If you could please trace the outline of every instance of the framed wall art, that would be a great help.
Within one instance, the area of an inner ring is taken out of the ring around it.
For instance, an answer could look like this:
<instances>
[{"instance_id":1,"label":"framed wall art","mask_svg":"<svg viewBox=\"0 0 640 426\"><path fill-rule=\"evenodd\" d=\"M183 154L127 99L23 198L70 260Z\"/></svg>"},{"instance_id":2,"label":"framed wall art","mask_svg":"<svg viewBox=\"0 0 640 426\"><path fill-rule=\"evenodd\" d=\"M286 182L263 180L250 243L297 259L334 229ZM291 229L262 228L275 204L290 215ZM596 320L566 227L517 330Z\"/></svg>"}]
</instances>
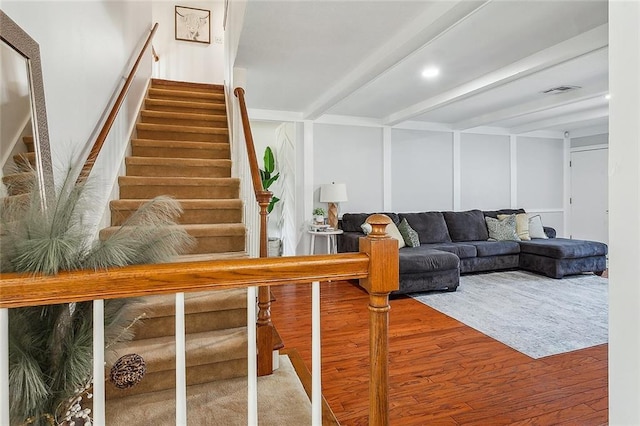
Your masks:
<instances>
[{"instance_id":1,"label":"framed wall art","mask_svg":"<svg viewBox=\"0 0 640 426\"><path fill-rule=\"evenodd\" d=\"M180 6L175 6L175 39L194 42L210 44L211 24L211 11L209 10Z\"/></svg>"}]
</instances>

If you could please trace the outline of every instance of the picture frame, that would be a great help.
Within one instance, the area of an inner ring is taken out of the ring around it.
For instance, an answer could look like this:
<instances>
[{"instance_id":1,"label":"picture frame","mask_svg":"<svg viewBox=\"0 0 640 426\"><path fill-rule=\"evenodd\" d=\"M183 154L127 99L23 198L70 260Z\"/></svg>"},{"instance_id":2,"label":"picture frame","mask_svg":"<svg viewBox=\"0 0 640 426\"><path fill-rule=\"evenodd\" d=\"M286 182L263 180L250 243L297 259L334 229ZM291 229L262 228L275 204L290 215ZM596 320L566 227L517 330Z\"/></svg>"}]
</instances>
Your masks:
<instances>
[{"instance_id":1,"label":"picture frame","mask_svg":"<svg viewBox=\"0 0 640 426\"><path fill-rule=\"evenodd\" d=\"M209 10L175 5L175 39L185 41L210 44L211 40L211 11Z\"/></svg>"}]
</instances>

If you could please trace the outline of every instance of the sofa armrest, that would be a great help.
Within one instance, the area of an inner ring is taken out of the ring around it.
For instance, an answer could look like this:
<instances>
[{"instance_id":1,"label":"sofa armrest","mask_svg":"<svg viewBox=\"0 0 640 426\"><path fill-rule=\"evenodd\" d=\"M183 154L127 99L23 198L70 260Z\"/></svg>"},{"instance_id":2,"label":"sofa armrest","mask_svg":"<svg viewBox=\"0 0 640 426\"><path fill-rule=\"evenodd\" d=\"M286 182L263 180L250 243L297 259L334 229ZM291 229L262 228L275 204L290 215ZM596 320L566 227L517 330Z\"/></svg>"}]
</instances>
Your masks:
<instances>
[{"instance_id":1,"label":"sofa armrest","mask_svg":"<svg viewBox=\"0 0 640 426\"><path fill-rule=\"evenodd\" d=\"M360 232L344 232L343 234L339 234L337 240L337 250L339 253L352 252L359 252L359 239L365 236L365 234Z\"/></svg>"},{"instance_id":2,"label":"sofa armrest","mask_svg":"<svg viewBox=\"0 0 640 426\"><path fill-rule=\"evenodd\" d=\"M544 231L548 238L555 238L556 236L556 230L553 228L544 226Z\"/></svg>"}]
</instances>

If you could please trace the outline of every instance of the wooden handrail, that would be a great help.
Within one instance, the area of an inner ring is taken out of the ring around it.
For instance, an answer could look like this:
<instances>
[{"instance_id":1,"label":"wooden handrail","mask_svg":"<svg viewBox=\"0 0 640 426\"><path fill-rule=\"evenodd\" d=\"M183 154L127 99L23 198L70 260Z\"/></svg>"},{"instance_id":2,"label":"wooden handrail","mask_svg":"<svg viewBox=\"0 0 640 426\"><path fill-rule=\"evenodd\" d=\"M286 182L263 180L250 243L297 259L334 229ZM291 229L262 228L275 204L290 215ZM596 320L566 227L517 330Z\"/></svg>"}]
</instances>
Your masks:
<instances>
[{"instance_id":1,"label":"wooden handrail","mask_svg":"<svg viewBox=\"0 0 640 426\"><path fill-rule=\"evenodd\" d=\"M104 144L118 113L120 108L133 81L139 65L144 54L150 44L157 29L159 23L155 23L130 72L101 130L96 139L82 169L77 179L77 183L83 183L88 177L93 167L101 149Z\"/></svg>"},{"instance_id":2,"label":"wooden handrail","mask_svg":"<svg viewBox=\"0 0 640 426\"><path fill-rule=\"evenodd\" d=\"M253 186L255 194L258 194L264 191L259 171L258 161L256 156L254 143L244 96L245 92L243 88L237 87L234 91L235 96L238 98L241 116L249 163Z\"/></svg>"},{"instance_id":3,"label":"wooden handrail","mask_svg":"<svg viewBox=\"0 0 640 426\"><path fill-rule=\"evenodd\" d=\"M259 236L259 256L263 258L268 256L267 210L273 195L270 191L264 189L260 173L249 119L244 96L245 92L243 88L237 87L233 92L238 99L250 170L255 196L259 206L260 223ZM273 328L270 311L271 303L271 295L270 288L262 286L258 291L257 339L258 353L258 376L273 374Z\"/></svg>"}]
</instances>

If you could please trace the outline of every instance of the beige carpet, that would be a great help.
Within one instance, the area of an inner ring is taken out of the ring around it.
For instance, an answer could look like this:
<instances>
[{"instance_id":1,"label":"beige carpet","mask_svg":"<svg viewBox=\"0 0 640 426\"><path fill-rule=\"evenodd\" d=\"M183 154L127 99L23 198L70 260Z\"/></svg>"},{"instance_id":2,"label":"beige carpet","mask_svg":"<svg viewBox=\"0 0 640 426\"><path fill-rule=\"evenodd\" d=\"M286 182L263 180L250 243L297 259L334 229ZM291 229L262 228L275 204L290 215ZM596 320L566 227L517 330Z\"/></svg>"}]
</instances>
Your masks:
<instances>
[{"instance_id":1,"label":"beige carpet","mask_svg":"<svg viewBox=\"0 0 640 426\"><path fill-rule=\"evenodd\" d=\"M311 425L311 404L288 356L280 355L280 367L272 376L258 378L258 415L259 425ZM216 426L247 425L247 378L237 378L223 381L192 386L188 387L188 425L209 425ZM169 390L139 395L128 399L127 405L118 405L117 410L110 409L107 402L107 425L145 426L150 425L175 425L175 390Z\"/></svg>"}]
</instances>

